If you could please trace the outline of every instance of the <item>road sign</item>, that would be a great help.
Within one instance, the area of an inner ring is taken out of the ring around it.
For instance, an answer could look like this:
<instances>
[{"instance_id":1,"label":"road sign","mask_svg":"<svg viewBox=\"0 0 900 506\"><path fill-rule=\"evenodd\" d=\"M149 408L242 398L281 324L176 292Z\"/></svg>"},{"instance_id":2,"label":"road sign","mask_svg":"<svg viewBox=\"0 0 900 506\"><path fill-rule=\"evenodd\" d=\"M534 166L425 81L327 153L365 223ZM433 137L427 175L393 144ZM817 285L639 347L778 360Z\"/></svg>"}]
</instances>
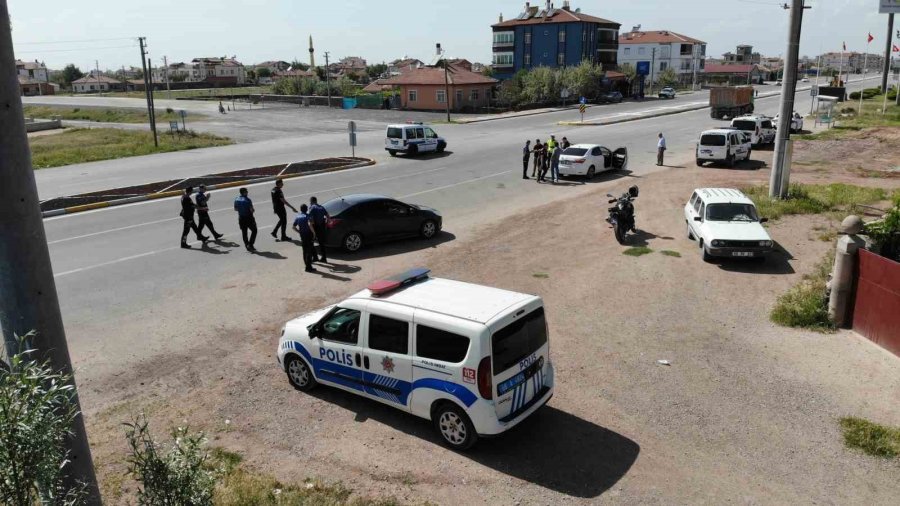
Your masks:
<instances>
[{"instance_id":1,"label":"road sign","mask_svg":"<svg viewBox=\"0 0 900 506\"><path fill-rule=\"evenodd\" d=\"M565 88L563 89L562 89L560 93L560 97L564 99L569 98L571 95L571 91Z\"/></svg>"},{"instance_id":2,"label":"road sign","mask_svg":"<svg viewBox=\"0 0 900 506\"><path fill-rule=\"evenodd\" d=\"M355 147L357 146L357 142L356 125L355 121L349 121L348 124L349 143L351 147L352 152L352 156L355 157Z\"/></svg>"},{"instance_id":3,"label":"road sign","mask_svg":"<svg viewBox=\"0 0 900 506\"><path fill-rule=\"evenodd\" d=\"M879 0L879 13L900 13L900 0Z\"/></svg>"},{"instance_id":4,"label":"road sign","mask_svg":"<svg viewBox=\"0 0 900 506\"><path fill-rule=\"evenodd\" d=\"M584 114L586 110L586 106L583 102L579 107L580 112L581 116L581 121L583 124L584 118Z\"/></svg>"},{"instance_id":5,"label":"road sign","mask_svg":"<svg viewBox=\"0 0 900 506\"><path fill-rule=\"evenodd\" d=\"M579 100L579 103L582 104L582 105L587 103L587 101L585 97L583 96L581 96Z\"/></svg>"},{"instance_id":6,"label":"road sign","mask_svg":"<svg viewBox=\"0 0 900 506\"><path fill-rule=\"evenodd\" d=\"M636 65L636 75L650 75L650 61L639 61Z\"/></svg>"},{"instance_id":7,"label":"road sign","mask_svg":"<svg viewBox=\"0 0 900 506\"><path fill-rule=\"evenodd\" d=\"M178 127L178 122L176 121L169 121L170 129L170 130L173 134L179 130Z\"/></svg>"},{"instance_id":8,"label":"road sign","mask_svg":"<svg viewBox=\"0 0 900 506\"><path fill-rule=\"evenodd\" d=\"M818 86L812 86L810 89L810 96L814 97L818 95Z\"/></svg>"},{"instance_id":9,"label":"road sign","mask_svg":"<svg viewBox=\"0 0 900 506\"><path fill-rule=\"evenodd\" d=\"M356 125L355 121L349 121L348 124L348 132L355 133L356 131Z\"/></svg>"}]
</instances>

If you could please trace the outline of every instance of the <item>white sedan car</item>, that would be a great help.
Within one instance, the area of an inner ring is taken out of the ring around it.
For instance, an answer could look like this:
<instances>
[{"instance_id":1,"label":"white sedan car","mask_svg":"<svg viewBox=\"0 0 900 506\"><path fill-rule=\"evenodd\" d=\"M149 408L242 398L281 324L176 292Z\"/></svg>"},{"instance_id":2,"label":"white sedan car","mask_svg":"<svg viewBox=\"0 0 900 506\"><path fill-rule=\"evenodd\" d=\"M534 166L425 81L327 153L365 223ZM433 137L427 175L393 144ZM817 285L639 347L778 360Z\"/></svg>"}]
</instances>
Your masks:
<instances>
[{"instance_id":1,"label":"white sedan car","mask_svg":"<svg viewBox=\"0 0 900 506\"><path fill-rule=\"evenodd\" d=\"M595 144L575 144L564 150L560 156L559 167L559 176L567 176L576 175L585 176L589 179L594 177L599 172L627 169L627 150L624 146L613 151L603 146Z\"/></svg>"}]
</instances>

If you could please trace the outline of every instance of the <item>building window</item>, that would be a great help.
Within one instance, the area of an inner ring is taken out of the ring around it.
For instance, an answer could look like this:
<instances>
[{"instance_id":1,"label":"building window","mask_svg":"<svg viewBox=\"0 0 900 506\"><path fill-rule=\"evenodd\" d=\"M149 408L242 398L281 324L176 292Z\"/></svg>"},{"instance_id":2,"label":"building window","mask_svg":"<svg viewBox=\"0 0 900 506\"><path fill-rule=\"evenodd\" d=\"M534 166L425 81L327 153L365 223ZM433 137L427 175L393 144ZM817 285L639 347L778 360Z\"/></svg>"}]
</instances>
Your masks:
<instances>
[{"instance_id":1,"label":"building window","mask_svg":"<svg viewBox=\"0 0 900 506\"><path fill-rule=\"evenodd\" d=\"M660 71L663 71L667 69L668 67L668 63L664 61L662 62L660 62Z\"/></svg>"},{"instance_id":2,"label":"building window","mask_svg":"<svg viewBox=\"0 0 900 506\"><path fill-rule=\"evenodd\" d=\"M502 53L494 53L493 58L493 65L498 66L512 66L514 62L514 53L510 52L504 52Z\"/></svg>"},{"instance_id":3,"label":"building window","mask_svg":"<svg viewBox=\"0 0 900 506\"><path fill-rule=\"evenodd\" d=\"M624 54L625 56L629 56L630 54L631 48L627 47L625 48L624 49Z\"/></svg>"},{"instance_id":4,"label":"building window","mask_svg":"<svg viewBox=\"0 0 900 506\"><path fill-rule=\"evenodd\" d=\"M644 55L645 53L645 48L643 47L639 47L638 50L638 55Z\"/></svg>"},{"instance_id":5,"label":"building window","mask_svg":"<svg viewBox=\"0 0 900 506\"><path fill-rule=\"evenodd\" d=\"M563 29L559 31L559 35L558 35L560 44L561 43L565 43L566 41L566 33L565 29Z\"/></svg>"},{"instance_id":6,"label":"building window","mask_svg":"<svg viewBox=\"0 0 900 506\"><path fill-rule=\"evenodd\" d=\"M524 35L524 44L526 45L530 45L531 43L531 32L526 32Z\"/></svg>"},{"instance_id":7,"label":"building window","mask_svg":"<svg viewBox=\"0 0 900 506\"><path fill-rule=\"evenodd\" d=\"M411 102L416 102L417 100L417 90L409 90L408 93L408 101Z\"/></svg>"},{"instance_id":8,"label":"building window","mask_svg":"<svg viewBox=\"0 0 900 506\"><path fill-rule=\"evenodd\" d=\"M583 29L582 30L582 41L583 43L587 41L587 31Z\"/></svg>"},{"instance_id":9,"label":"building window","mask_svg":"<svg viewBox=\"0 0 900 506\"><path fill-rule=\"evenodd\" d=\"M670 58L671 50L671 46L669 45L662 45L660 51L660 57L663 58Z\"/></svg>"},{"instance_id":10,"label":"building window","mask_svg":"<svg viewBox=\"0 0 900 506\"><path fill-rule=\"evenodd\" d=\"M463 100L464 95L462 90L456 90L456 102L457 106L464 101Z\"/></svg>"},{"instance_id":11,"label":"building window","mask_svg":"<svg viewBox=\"0 0 900 506\"><path fill-rule=\"evenodd\" d=\"M543 34L545 37L549 35L549 31L548 30L544 30Z\"/></svg>"},{"instance_id":12,"label":"building window","mask_svg":"<svg viewBox=\"0 0 900 506\"><path fill-rule=\"evenodd\" d=\"M529 65L531 64L531 55L526 53L524 56L524 65L528 66Z\"/></svg>"},{"instance_id":13,"label":"building window","mask_svg":"<svg viewBox=\"0 0 900 506\"><path fill-rule=\"evenodd\" d=\"M446 103L446 91L443 89L438 89L440 90L436 90L436 102L439 103Z\"/></svg>"},{"instance_id":14,"label":"building window","mask_svg":"<svg viewBox=\"0 0 900 506\"><path fill-rule=\"evenodd\" d=\"M494 32L493 39L494 45L501 46L506 46L514 44L514 32Z\"/></svg>"},{"instance_id":15,"label":"building window","mask_svg":"<svg viewBox=\"0 0 900 506\"><path fill-rule=\"evenodd\" d=\"M471 91L470 100L476 103L479 99L479 90L473 88Z\"/></svg>"},{"instance_id":16,"label":"building window","mask_svg":"<svg viewBox=\"0 0 900 506\"><path fill-rule=\"evenodd\" d=\"M565 53L562 53L562 52L558 54L557 63L557 65L562 66L566 65L565 64Z\"/></svg>"}]
</instances>

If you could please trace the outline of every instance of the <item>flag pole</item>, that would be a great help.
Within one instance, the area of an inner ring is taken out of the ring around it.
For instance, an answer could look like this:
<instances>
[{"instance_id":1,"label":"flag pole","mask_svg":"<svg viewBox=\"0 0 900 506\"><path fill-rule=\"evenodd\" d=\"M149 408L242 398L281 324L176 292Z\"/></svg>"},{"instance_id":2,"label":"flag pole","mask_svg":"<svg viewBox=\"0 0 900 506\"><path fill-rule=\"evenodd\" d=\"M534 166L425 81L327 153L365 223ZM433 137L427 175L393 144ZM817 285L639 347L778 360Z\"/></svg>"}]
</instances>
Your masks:
<instances>
[{"instance_id":1,"label":"flag pole","mask_svg":"<svg viewBox=\"0 0 900 506\"><path fill-rule=\"evenodd\" d=\"M838 77L838 82L836 83L839 87L841 85L841 81L843 77L843 63L844 53L845 43L843 44L840 56L839 72Z\"/></svg>"},{"instance_id":2,"label":"flag pole","mask_svg":"<svg viewBox=\"0 0 900 506\"><path fill-rule=\"evenodd\" d=\"M862 80L863 80L861 89L860 90L860 96L858 112L858 117L861 118L863 113L863 92L865 89L865 82L867 70L867 62L868 52L869 46L871 42L871 35L869 35L866 48L866 53L864 57L863 75ZM885 94L886 97L886 91Z\"/></svg>"}]
</instances>

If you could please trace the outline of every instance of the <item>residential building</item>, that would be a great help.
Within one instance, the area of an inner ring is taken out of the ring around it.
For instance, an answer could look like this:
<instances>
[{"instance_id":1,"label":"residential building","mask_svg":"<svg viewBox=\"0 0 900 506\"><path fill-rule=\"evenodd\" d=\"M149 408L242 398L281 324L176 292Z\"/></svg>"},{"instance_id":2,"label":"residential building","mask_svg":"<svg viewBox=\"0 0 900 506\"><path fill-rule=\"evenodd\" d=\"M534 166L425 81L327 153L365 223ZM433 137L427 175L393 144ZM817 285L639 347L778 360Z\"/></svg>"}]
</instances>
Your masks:
<instances>
[{"instance_id":1,"label":"residential building","mask_svg":"<svg viewBox=\"0 0 900 506\"><path fill-rule=\"evenodd\" d=\"M445 80L445 70L440 67L423 67L409 70L397 76L380 81L380 85L398 87L400 91L400 107L404 109L442 111L446 109L449 101L450 109L454 111L468 111L489 106L493 88L498 80L451 65L446 72L446 84Z\"/></svg>"},{"instance_id":2,"label":"residential building","mask_svg":"<svg viewBox=\"0 0 900 506\"><path fill-rule=\"evenodd\" d=\"M734 53L730 52L723 54L723 64L728 65L752 65L761 63L761 55L757 52L753 52L753 45L738 45Z\"/></svg>"},{"instance_id":3,"label":"residential building","mask_svg":"<svg viewBox=\"0 0 900 506\"><path fill-rule=\"evenodd\" d=\"M403 57L405 58L394 60L388 64L388 75L392 76L396 76L408 71L423 67L425 63L420 60L412 58Z\"/></svg>"},{"instance_id":4,"label":"residential building","mask_svg":"<svg viewBox=\"0 0 900 506\"><path fill-rule=\"evenodd\" d=\"M17 75L39 82L49 82L49 74L45 65L37 60L33 62L28 61L16 60L15 63Z\"/></svg>"},{"instance_id":5,"label":"residential building","mask_svg":"<svg viewBox=\"0 0 900 506\"><path fill-rule=\"evenodd\" d=\"M220 58L213 57L211 58L194 58L191 63L195 70L196 68L202 77L199 81L204 81L216 86L232 86L243 85L246 80L246 72L244 66L233 57L229 58L222 57Z\"/></svg>"},{"instance_id":6,"label":"residential building","mask_svg":"<svg viewBox=\"0 0 900 506\"><path fill-rule=\"evenodd\" d=\"M20 92L22 96L53 95L59 87L57 84L44 81L41 81L21 75L17 76L19 82Z\"/></svg>"},{"instance_id":7,"label":"residential building","mask_svg":"<svg viewBox=\"0 0 900 506\"><path fill-rule=\"evenodd\" d=\"M681 83L686 84L694 81L695 74L702 73L705 65L706 43L697 39L668 30L648 31L641 31L639 25L636 30L621 34L618 40L619 45L617 59L619 65L629 64L633 67L637 67L638 62L647 62L653 66L648 80L655 83L660 72L669 69L674 70L678 75Z\"/></svg>"},{"instance_id":8,"label":"residential building","mask_svg":"<svg viewBox=\"0 0 900 506\"><path fill-rule=\"evenodd\" d=\"M473 62L471 65L471 70L474 72L478 73L482 73L488 66L485 65L479 62Z\"/></svg>"},{"instance_id":9,"label":"residential building","mask_svg":"<svg viewBox=\"0 0 900 506\"><path fill-rule=\"evenodd\" d=\"M768 70L760 68L760 66L755 64L738 65L736 64L706 64L702 75L702 79L705 84L722 85L720 84L733 85L761 84L768 75Z\"/></svg>"},{"instance_id":10,"label":"residential building","mask_svg":"<svg viewBox=\"0 0 900 506\"><path fill-rule=\"evenodd\" d=\"M448 59L448 63L455 66L472 72L474 71L472 63L466 59L462 58L451 58L453 59Z\"/></svg>"},{"instance_id":11,"label":"residential building","mask_svg":"<svg viewBox=\"0 0 900 506\"><path fill-rule=\"evenodd\" d=\"M93 73L71 82L74 93L96 93L112 91L121 91L125 89L125 84L119 80L103 75Z\"/></svg>"},{"instance_id":12,"label":"residential building","mask_svg":"<svg viewBox=\"0 0 900 506\"><path fill-rule=\"evenodd\" d=\"M865 53L853 52L832 52L821 55L821 68L835 70L843 69L843 72L861 73L865 67L870 72L876 72L881 70L883 66L883 55L870 53L867 58Z\"/></svg>"},{"instance_id":13,"label":"residential building","mask_svg":"<svg viewBox=\"0 0 900 506\"><path fill-rule=\"evenodd\" d=\"M362 77L367 75L367 61L361 57L353 56L342 58L339 62L338 62L335 69L337 73L343 76L349 76Z\"/></svg>"},{"instance_id":14,"label":"residential building","mask_svg":"<svg viewBox=\"0 0 900 506\"><path fill-rule=\"evenodd\" d=\"M269 70L271 74L286 71L291 68L291 64L285 61L267 61L256 64L252 67L257 70L264 68Z\"/></svg>"},{"instance_id":15,"label":"residential building","mask_svg":"<svg viewBox=\"0 0 900 506\"><path fill-rule=\"evenodd\" d=\"M277 81L281 79L288 78L299 79L312 78L318 80L316 72L312 69L308 70L293 69L289 70L281 71L277 72L272 75L272 81Z\"/></svg>"},{"instance_id":16,"label":"residential building","mask_svg":"<svg viewBox=\"0 0 900 506\"><path fill-rule=\"evenodd\" d=\"M493 57L492 66L495 76L505 80L520 70L544 66L553 68L578 65L583 61L589 61L602 66L604 70L613 70L617 65L618 38L620 23L582 13L580 9L572 9L568 1L564 1L561 8L557 8L548 0L543 8L526 3L523 11L516 18L504 21L501 14L500 21L492 26L493 38Z\"/></svg>"}]
</instances>

